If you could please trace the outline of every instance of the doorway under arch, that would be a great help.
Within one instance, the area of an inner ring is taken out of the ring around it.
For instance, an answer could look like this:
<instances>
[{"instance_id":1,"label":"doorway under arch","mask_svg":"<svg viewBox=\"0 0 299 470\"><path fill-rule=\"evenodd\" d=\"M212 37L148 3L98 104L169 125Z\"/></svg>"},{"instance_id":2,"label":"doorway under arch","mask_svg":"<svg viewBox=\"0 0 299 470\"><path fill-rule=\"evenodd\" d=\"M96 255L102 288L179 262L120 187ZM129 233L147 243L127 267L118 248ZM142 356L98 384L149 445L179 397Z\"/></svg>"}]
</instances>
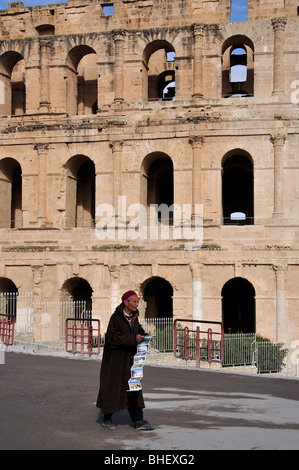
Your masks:
<instances>
[{"instance_id":1,"label":"doorway under arch","mask_svg":"<svg viewBox=\"0 0 299 470\"><path fill-rule=\"evenodd\" d=\"M146 319L155 318L172 318L173 314L173 289L170 283L163 278L159 277L154 277L144 283L143 298L146 303L145 316Z\"/></svg>"},{"instance_id":2,"label":"doorway under arch","mask_svg":"<svg viewBox=\"0 0 299 470\"><path fill-rule=\"evenodd\" d=\"M86 319L86 312L92 312L92 295L93 291L89 283L85 279L78 277L73 277L65 282L62 288L63 295L65 300L69 300L74 302L73 310L72 314L73 318L80 319Z\"/></svg>"},{"instance_id":3,"label":"doorway under arch","mask_svg":"<svg viewBox=\"0 0 299 470\"><path fill-rule=\"evenodd\" d=\"M0 309L1 309L0 313L6 315L9 320L16 319L17 311L17 305L18 289L13 281L10 279L2 277L0 280Z\"/></svg>"},{"instance_id":4,"label":"doorway under arch","mask_svg":"<svg viewBox=\"0 0 299 470\"><path fill-rule=\"evenodd\" d=\"M230 280L223 286L221 294L222 296L222 318L225 333L235 333L239 332L248 333L255 333L256 328L255 295L255 290L252 284L248 280L238 277Z\"/></svg>"}]
</instances>

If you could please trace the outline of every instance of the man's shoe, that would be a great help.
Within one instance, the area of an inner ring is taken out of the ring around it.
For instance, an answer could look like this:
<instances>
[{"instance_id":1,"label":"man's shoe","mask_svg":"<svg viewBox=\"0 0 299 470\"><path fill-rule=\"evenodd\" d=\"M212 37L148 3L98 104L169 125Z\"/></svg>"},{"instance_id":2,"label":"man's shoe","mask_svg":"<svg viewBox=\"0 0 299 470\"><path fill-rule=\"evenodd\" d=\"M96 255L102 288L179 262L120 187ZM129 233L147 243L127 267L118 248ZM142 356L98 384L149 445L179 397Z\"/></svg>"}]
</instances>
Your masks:
<instances>
[{"instance_id":1,"label":"man's shoe","mask_svg":"<svg viewBox=\"0 0 299 470\"><path fill-rule=\"evenodd\" d=\"M115 425L113 424L112 420L103 420L102 424L101 422L102 427L106 429L111 430L115 429Z\"/></svg>"},{"instance_id":2,"label":"man's shoe","mask_svg":"<svg viewBox=\"0 0 299 470\"><path fill-rule=\"evenodd\" d=\"M134 424L134 428L138 430L151 430L155 429L154 425L151 424L146 421L142 420L144 421L136 421Z\"/></svg>"}]
</instances>

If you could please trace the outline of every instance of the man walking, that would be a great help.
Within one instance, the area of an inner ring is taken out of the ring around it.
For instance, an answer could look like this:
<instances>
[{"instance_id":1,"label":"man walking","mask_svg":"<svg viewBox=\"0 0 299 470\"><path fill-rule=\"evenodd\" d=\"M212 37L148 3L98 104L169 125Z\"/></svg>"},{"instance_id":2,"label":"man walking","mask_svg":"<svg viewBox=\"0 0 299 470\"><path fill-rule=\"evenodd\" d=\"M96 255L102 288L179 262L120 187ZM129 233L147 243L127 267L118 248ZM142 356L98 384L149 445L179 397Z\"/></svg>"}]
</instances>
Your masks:
<instances>
[{"instance_id":1,"label":"man walking","mask_svg":"<svg viewBox=\"0 0 299 470\"><path fill-rule=\"evenodd\" d=\"M100 388L96 405L101 410L104 415L102 426L106 429L114 429L115 426L112 421L112 414L123 409L128 409L133 424L136 429L145 430L151 430L155 427L143 419L144 400L143 399L142 390L134 391L128 391L128 381L130 377L130 372L133 362L133 358L137 350L138 343L144 338L145 332L138 320L139 311L138 310L139 300L135 291L126 291L122 297L122 302L111 316L108 326L105 341L100 376Z\"/></svg>"}]
</instances>

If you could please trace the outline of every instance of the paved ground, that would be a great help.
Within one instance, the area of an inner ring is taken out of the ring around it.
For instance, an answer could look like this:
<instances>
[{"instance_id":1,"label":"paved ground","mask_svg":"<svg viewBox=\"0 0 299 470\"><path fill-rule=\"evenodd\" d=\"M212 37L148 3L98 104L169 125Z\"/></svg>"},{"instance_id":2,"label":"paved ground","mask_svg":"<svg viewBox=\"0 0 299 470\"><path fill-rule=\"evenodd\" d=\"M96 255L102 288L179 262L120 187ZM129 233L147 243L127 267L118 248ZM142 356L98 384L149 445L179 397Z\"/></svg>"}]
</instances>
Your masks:
<instances>
[{"instance_id":1,"label":"paved ground","mask_svg":"<svg viewBox=\"0 0 299 470\"><path fill-rule=\"evenodd\" d=\"M117 426L114 431L104 430L99 423L101 416L95 405L98 390L100 361L73 359L6 352L4 365L0 365L0 450L49 450L60 449L105 450L105 455L112 459L113 451L125 450L134 455L135 450L159 451L166 450L173 454L180 450L265 449L299 449L299 415L298 411L299 389L299 380L278 377L260 376L249 374L235 374L226 372L145 365L142 383L146 405L145 418L157 425L154 431L136 431L131 427L128 413L124 411L114 415L114 421Z\"/></svg>"}]
</instances>

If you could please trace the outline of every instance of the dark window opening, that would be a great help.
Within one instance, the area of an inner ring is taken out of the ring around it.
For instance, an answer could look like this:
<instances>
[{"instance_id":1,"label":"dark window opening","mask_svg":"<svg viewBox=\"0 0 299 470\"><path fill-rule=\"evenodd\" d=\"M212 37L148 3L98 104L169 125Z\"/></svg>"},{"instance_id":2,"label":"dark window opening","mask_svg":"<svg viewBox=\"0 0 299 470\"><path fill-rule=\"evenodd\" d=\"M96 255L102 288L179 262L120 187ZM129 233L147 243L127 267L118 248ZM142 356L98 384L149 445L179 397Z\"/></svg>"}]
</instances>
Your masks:
<instances>
[{"instance_id":1,"label":"dark window opening","mask_svg":"<svg viewBox=\"0 0 299 470\"><path fill-rule=\"evenodd\" d=\"M66 206L65 210L66 222L66 227L94 227L95 223L95 165L89 158L83 155L76 155L67 162L66 169Z\"/></svg>"},{"instance_id":2,"label":"dark window opening","mask_svg":"<svg viewBox=\"0 0 299 470\"><path fill-rule=\"evenodd\" d=\"M148 206L153 205L157 205L159 206L166 205L169 210L164 212L158 211L158 220L164 224L168 225L172 225L173 221L173 211L170 209L174 202L174 193L173 170L173 165L171 159L167 157L161 157L154 160L150 166L148 171L147 194L147 202Z\"/></svg>"},{"instance_id":3,"label":"dark window opening","mask_svg":"<svg viewBox=\"0 0 299 470\"><path fill-rule=\"evenodd\" d=\"M0 218L0 228L17 228L22 227L22 170L20 164L15 160L10 158L6 158L0 161L0 191L1 195Z\"/></svg>"},{"instance_id":4,"label":"dark window opening","mask_svg":"<svg viewBox=\"0 0 299 470\"><path fill-rule=\"evenodd\" d=\"M150 280L147 284L144 290L143 298L146 303L145 317L146 319L153 318L172 318L173 314L173 289L169 282L162 278L157 277Z\"/></svg>"},{"instance_id":5,"label":"dark window opening","mask_svg":"<svg viewBox=\"0 0 299 470\"><path fill-rule=\"evenodd\" d=\"M254 222L254 199L253 176L253 166L249 158L241 155L233 155L225 160L222 169L222 198L223 220L223 224L228 225L252 225Z\"/></svg>"},{"instance_id":6,"label":"dark window opening","mask_svg":"<svg viewBox=\"0 0 299 470\"><path fill-rule=\"evenodd\" d=\"M251 283L245 279L241 278L234 278L227 282L222 289L222 312L224 331L226 333L255 333L256 328L255 296L255 290Z\"/></svg>"},{"instance_id":7,"label":"dark window opening","mask_svg":"<svg viewBox=\"0 0 299 470\"><path fill-rule=\"evenodd\" d=\"M149 44L144 51L144 66L145 79L147 82L147 96L148 100L175 100L175 52L171 44L165 41L158 40Z\"/></svg>"},{"instance_id":8,"label":"dark window opening","mask_svg":"<svg viewBox=\"0 0 299 470\"><path fill-rule=\"evenodd\" d=\"M113 4L108 4L110 5L102 5L103 14L106 16L110 16L114 14L114 8Z\"/></svg>"}]
</instances>

